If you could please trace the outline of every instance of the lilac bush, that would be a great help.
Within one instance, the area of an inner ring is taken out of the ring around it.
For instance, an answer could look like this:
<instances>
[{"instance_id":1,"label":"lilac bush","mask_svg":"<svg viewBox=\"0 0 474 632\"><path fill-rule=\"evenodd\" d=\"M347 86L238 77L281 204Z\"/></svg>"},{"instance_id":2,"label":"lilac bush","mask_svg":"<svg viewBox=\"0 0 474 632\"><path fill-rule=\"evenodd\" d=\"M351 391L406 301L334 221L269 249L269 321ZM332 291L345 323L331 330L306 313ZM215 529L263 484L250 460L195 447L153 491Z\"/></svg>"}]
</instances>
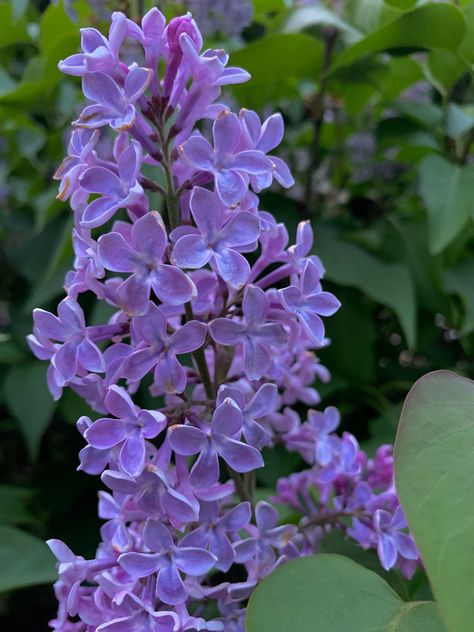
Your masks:
<instances>
[{"instance_id":1,"label":"lilac bush","mask_svg":"<svg viewBox=\"0 0 474 632\"><path fill-rule=\"evenodd\" d=\"M108 39L92 28L82 29L82 51L59 63L63 72L80 77L88 103L74 123L68 156L59 169L60 199L69 200L74 216L74 269L66 276L66 295L55 315L37 308L29 344L37 357L50 362L47 382L56 400L68 386L98 412L96 421L82 416L76 424L85 441L78 469L101 478L108 491L100 492L101 541L95 559L85 560L56 539L48 542L58 561L59 579L54 586L60 607L51 627L62 632L223 630L243 631L246 601L259 580L288 559L317 552L325 533L337 528L363 547L376 549L384 569L396 567L409 577L420 561L397 499L390 446L381 446L372 460L366 457L351 433L336 434L340 416L334 407L310 411L303 422L292 406L299 403L314 407L321 401L313 382L331 377L313 352L327 344L323 319L338 310L339 301L321 287L325 267L312 252L313 236L309 222L299 224L295 245L290 245L286 227L260 207L257 193L276 182L287 188L294 182L285 163L271 153L283 137L283 118L277 113L262 123L253 111L230 112L219 100L222 86L249 80L246 71L229 66L224 50L202 50L202 37L190 13L168 22L156 7L144 16L140 27L121 13L113 13ZM275 496L255 503L256 472L265 465L262 450L280 444L300 454L309 467L279 481ZM80 302L86 292L113 308L113 316L103 325L87 326ZM120 57L121 46L127 39L135 42L138 62L128 65ZM282 524L273 501L294 510L292 524ZM146 387L156 405L142 410L135 402ZM149 208L157 193L162 201L161 213ZM114 134L113 152L108 154L106 140Z\"/></svg>"}]
</instances>

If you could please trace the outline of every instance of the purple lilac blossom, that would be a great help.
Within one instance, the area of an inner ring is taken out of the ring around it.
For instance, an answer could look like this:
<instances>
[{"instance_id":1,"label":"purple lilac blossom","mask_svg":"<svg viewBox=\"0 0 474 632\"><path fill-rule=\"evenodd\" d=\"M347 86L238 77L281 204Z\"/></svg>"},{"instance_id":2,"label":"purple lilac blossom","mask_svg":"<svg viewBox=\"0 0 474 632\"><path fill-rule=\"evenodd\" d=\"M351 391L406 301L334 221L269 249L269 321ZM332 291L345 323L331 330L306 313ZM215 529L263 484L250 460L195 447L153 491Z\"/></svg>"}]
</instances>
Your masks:
<instances>
[{"instance_id":1,"label":"purple lilac blossom","mask_svg":"<svg viewBox=\"0 0 474 632\"><path fill-rule=\"evenodd\" d=\"M285 163L273 153L283 137L283 118L276 113L262 123L256 113L244 109L235 115L219 102L222 86L248 80L246 71L228 66L228 55L222 50L202 50L203 38L190 13L167 22L155 7L137 25L120 12L113 13L108 38L94 29L82 29L82 51L59 63L61 71L81 78L88 104L75 122L67 157L55 175L60 181L59 199L70 202L74 220L74 269L66 275L66 297L58 306L57 315L37 309L29 345L38 358L49 363L48 384L55 399L67 386L90 404L98 418L80 417L76 426L84 440L77 469L100 478L109 491L100 493L101 543L93 560L77 556L59 540L48 541L59 565L55 591L60 607L50 627L61 632L170 632L201 630L244 632L246 601L261 578L291 558L316 552L326 531L338 529L364 547L376 549L383 568L396 567L409 576L420 562L397 499L390 446L383 446L368 460L351 433L336 434L340 414L332 407L299 415L293 405L318 406L317 382L331 379L313 351L327 343L323 319L338 310L339 300L323 289L324 267L313 250L313 231L308 221L299 224L294 245L285 226L260 208L257 193L270 186L291 186L293 179ZM253 504L255 471L265 465L262 450L279 444L299 453L309 467L278 482L275 497ZM81 305L84 293L114 309L107 323L89 326ZM286 505L297 514L296 524L282 524L273 501ZM148 190L162 194L162 213L149 209ZM128 61L127 41L143 49L139 64ZM196 129L201 119L212 119L212 142ZM102 141L108 132L116 135L112 153L104 153ZM204 620L204 612L216 612L215 619ZM218 570L218 586L210 578ZM147 404L140 405L148 387Z\"/></svg>"}]
</instances>

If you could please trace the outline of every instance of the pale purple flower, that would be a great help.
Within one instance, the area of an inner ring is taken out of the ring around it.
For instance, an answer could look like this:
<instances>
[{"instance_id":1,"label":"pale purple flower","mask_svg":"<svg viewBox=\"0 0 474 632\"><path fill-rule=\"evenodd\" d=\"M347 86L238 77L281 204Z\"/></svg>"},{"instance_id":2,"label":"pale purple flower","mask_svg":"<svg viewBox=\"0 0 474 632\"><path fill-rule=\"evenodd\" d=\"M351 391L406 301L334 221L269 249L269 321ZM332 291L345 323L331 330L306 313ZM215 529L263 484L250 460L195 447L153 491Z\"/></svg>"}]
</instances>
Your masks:
<instances>
[{"instance_id":1,"label":"pale purple flower","mask_svg":"<svg viewBox=\"0 0 474 632\"><path fill-rule=\"evenodd\" d=\"M244 132L245 144L246 148L258 150L266 154L276 148L281 142L283 138L284 128L283 120L281 114L274 114L267 119L261 124L259 117L255 112L246 109L242 109L239 114ZM253 190L258 192L270 186L274 177L285 188L293 187L294 181L289 169L282 159L277 157L271 156L271 160L275 168L271 172L253 175L250 178Z\"/></svg>"},{"instance_id":2,"label":"pale purple flower","mask_svg":"<svg viewBox=\"0 0 474 632\"><path fill-rule=\"evenodd\" d=\"M226 318L219 318L211 322L209 326L210 332L215 341L220 344L229 346L242 345L244 353L245 372L248 379L256 380L264 376L271 362L274 350L283 347L287 336L281 324L268 322L269 303L268 298L262 290L256 286L248 285L242 303L244 318L243 322Z\"/></svg>"},{"instance_id":3,"label":"pale purple flower","mask_svg":"<svg viewBox=\"0 0 474 632\"><path fill-rule=\"evenodd\" d=\"M79 118L73 123L76 127L89 128L96 128L109 125L116 131L121 132L129 130L135 125L136 113L135 103L145 91L151 82L152 76L152 70L135 65L130 68L122 89L115 80L107 74L102 72L93 72L85 74L83 78L83 90L85 97L96 103L85 107Z\"/></svg>"},{"instance_id":4,"label":"pale purple flower","mask_svg":"<svg viewBox=\"0 0 474 632\"><path fill-rule=\"evenodd\" d=\"M228 396L239 405L243 415L243 433L247 442L259 450L271 441L271 435L270 430L256 420L261 420L275 411L278 403L278 388L273 384L268 383L261 386L247 403L244 394L239 389L226 386L222 386L219 390L217 400L218 405Z\"/></svg>"},{"instance_id":5,"label":"pale purple flower","mask_svg":"<svg viewBox=\"0 0 474 632\"><path fill-rule=\"evenodd\" d=\"M245 539L235 545L236 556L237 560L243 562L253 558L257 568L257 572L262 575L267 573L271 570L275 563L277 558L275 553L275 549L280 550L284 548L297 533L297 527L294 525L286 525L278 526L279 518L278 511L271 505L264 501L259 501L256 506L256 532L255 536Z\"/></svg>"},{"instance_id":6,"label":"pale purple flower","mask_svg":"<svg viewBox=\"0 0 474 632\"><path fill-rule=\"evenodd\" d=\"M97 30L93 28L87 28L81 29L81 45L83 53L74 54L59 62L58 66L61 72L76 76L82 76L92 72L115 73L122 67L119 58L119 50L130 28L130 22L122 12L113 12L108 40Z\"/></svg>"},{"instance_id":7,"label":"pale purple flower","mask_svg":"<svg viewBox=\"0 0 474 632\"><path fill-rule=\"evenodd\" d=\"M123 471L131 476L137 476L141 474L145 465L145 439L150 439L155 437L167 427L166 417L158 411L146 410L141 410L135 405L126 391L118 386L111 386L105 398L106 410L117 418L102 418L93 423L84 433L84 437L92 447L102 450L121 444L118 461Z\"/></svg>"},{"instance_id":8,"label":"pale purple flower","mask_svg":"<svg viewBox=\"0 0 474 632\"><path fill-rule=\"evenodd\" d=\"M214 148L203 136L197 135L193 136L181 146L181 150L193 167L202 171L207 171L213 174L216 190L223 203L230 207L237 205L245 196L248 186L247 175L261 175L270 172L274 169L274 165L262 152L254 150L237 151L241 135L241 128L238 117L234 114L224 110L214 123L213 130Z\"/></svg>"},{"instance_id":9,"label":"pale purple flower","mask_svg":"<svg viewBox=\"0 0 474 632\"><path fill-rule=\"evenodd\" d=\"M167 243L166 233L161 219L158 213L151 211L135 222L131 228L130 243L118 232L109 233L100 237L98 249L99 259L106 269L116 272L125 272L132 273L117 289L116 297L119 304L128 314L135 315L145 314L148 309L151 288L162 302L172 305L181 305L190 300L197 293L194 284L179 268L162 263Z\"/></svg>"},{"instance_id":10,"label":"pale purple flower","mask_svg":"<svg viewBox=\"0 0 474 632\"><path fill-rule=\"evenodd\" d=\"M58 305L58 317L42 309L35 309L33 313L34 325L34 335L27 336L31 348L37 357L50 357L53 369L51 376L52 381L56 387L60 388L72 380L76 374L90 371L99 373L105 371L105 366L103 356L100 350L90 337L90 331L86 326L82 309L75 299L67 297Z\"/></svg>"},{"instance_id":11,"label":"pale purple flower","mask_svg":"<svg viewBox=\"0 0 474 632\"><path fill-rule=\"evenodd\" d=\"M117 165L118 173L114 173L111 169L103 166L94 166L84 170L79 178L79 185L84 192L91 194L100 194L101 197L94 199L85 209L80 221L82 227L91 228L103 225L107 221L121 208L126 208L132 210L137 206L141 211L146 211L148 203L138 179L138 175L142 162L142 147L137 141L132 141L129 146L125 148L119 156Z\"/></svg>"},{"instance_id":12,"label":"pale purple flower","mask_svg":"<svg viewBox=\"0 0 474 632\"><path fill-rule=\"evenodd\" d=\"M64 201L68 199L74 194L78 197L78 184L80 177L88 167L94 166L96 161L95 148L99 139L100 133L98 130L91 130L79 129L73 131L71 137L68 148L68 155L64 160L54 175L54 179L61 180L57 199ZM72 203L74 207L74 199Z\"/></svg>"},{"instance_id":13,"label":"pale purple flower","mask_svg":"<svg viewBox=\"0 0 474 632\"><path fill-rule=\"evenodd\" d=\"M225 208L215 193L195 186L190 203L191 211L198 230L178 237L172 255L172 262L182 268L196 269L201 268L210 262L212 266L224 280L236 287L242 286L250 274L250 265L241 253L254 250L259 236L259 218L247 211L226 214Z\"/></svg>"},{"instance_id":14,"label":"pale purple flower","mask_svg":"<svg viewBox=\"0 0 474 632\"><path fill-rule=\"evenodd\" d=\"M189 425L174 425L169 430L168 441L175 452L184 456L199 455L191 471L190 481L193 486L200 487L208 487L217 482L219 477L219 456L231 467L238 472L247 472L263 466L263 460L259 451L255 448L242 442L240 438L242 433L243 419L241 410L232 399L226 398L216 409L213 415L211 426L203 429Z\"/></svg>"},{"instance_id":15,"label":"pale purple flower","mask_svg":"<svg viewBox=\"0 0 474 632\"><path fill-rule=\"evenodd\" d=\"M340 307L340 302L330 293L322 291L319 272L313 261L307 260L301 273L299 286L292 285L277 292L286 310L296 315L304 329L317 346L321 346L325 344L324 324L320 316L329 316L335 313Z\"/></svg>"},{"instance_id":16,"label":"pale purple flower","mask_svg":"<svg viewBox=\"0 0 474 632\"><path fill-rule=\"evenodd\" d=\"M246 502L240 504L227 511L219 517L219 502L202 502L198 528L192 531L183 538L182 544L186 546L195 546L207 549L216 556L216 568L225 572L229 569L233 562L235 555L231 540L228 534L234 534L247 526L251 517L250 503Z\"/></svg>"},{"instance_id":17,"label":"pale purple flower","mask_svg":"<svg viewBox=\"0 0 474 632\"><path fill-rule=\"evenodd\" d=\"M157 572L156 594L159 599L166 604L173 605L184 602L188 596L179 571L194 576L198 576L208 572L217 560L213 554L201 548L195 547L176 546L168 529L160 522L148 519L143 534L144 545L152 552L148 553L125 553L119 557L119 563L130 576L139 579Z\"/></svg>"},{"instance_id":18,"label":"pale purple flower","mask_svg":"<svg viewBox=\"0 0 474 632\"><path fill-rule=\"evenodd\" d=\"M322 412L311 410L308 413L308 423L315 434L315 451L314 458L315 462L324 467L330 463L333 458L333 447L332 440L333 434L339 425L340 421L340 415L338 410L334 406L329 406Z\"/></svg>"},{"instance_id":19,"label":"pale purple flower","mask_svg":"<svg viewBox=\"0 0 474 632\"><path fill-rule=\"evenodd\" d=\"M167 318L161 309L151 302L147 314L134 318L132 327L136 339L142 341L137 349L125 358L122 367L122 374L128 379L134 381L140 380L154 367L154 382L158 389L164 393L172 393L184 391L187 381L186 372L175 355L189 353L201 347L204 343L207 329L205 325L198 321L189 321L169 337L167 333Z\"/></svg>"}]
</instances>

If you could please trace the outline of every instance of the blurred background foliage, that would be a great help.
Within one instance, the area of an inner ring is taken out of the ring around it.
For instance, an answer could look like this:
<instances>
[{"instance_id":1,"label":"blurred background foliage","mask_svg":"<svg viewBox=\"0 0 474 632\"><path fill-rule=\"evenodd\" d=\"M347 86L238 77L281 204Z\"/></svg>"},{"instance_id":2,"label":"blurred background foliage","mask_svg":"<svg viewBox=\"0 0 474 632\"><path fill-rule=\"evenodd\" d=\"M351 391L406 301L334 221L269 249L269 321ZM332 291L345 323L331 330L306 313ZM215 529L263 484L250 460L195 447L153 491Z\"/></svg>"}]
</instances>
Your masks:
<instances>
[{"instance_id":1,"label":"blurred background foliage","mask_svg":"<svg viewBox=\"0 0 474 632\"><path fill-rule=\"evenodd\" d=\"M316 251L327 267L326 284L342 301L341 311L326 323L332 345L319 353L334 379L320 388L323 404L335 404L341 409L344 428L353 431L369 454L381 443L393 441L403 400L413 381L428 371L444 367L474 378L474 251L473 247L474 161L471 149L474 139L474 1L356 0L296 3L282 0L226 1L190 0L185 6L193 10L212 47L224 46L232 52L232 63L249 69L253 80L226 94L233 107L251 107L264 114L280 109L287 125L282 155L292 167L298 184L288 193L275 189L262 196L262 205L287 224L292 240L297 222L308 218L315 221ZM91 554L98 539L96 480L74 470L82 440L73 423L88 410L70 391L55 404L46 388L45 367L31 357L24 340L31 328L31 311L35 306L51 309L62 294L62 281L71 261L71 216L67 206L54 200L57 188L52 177L64 154L69 122L77 115L81 98L79 81L59 74L56 62L77 50L81 25L105 29L109 11L119 9L136 18L152 2L82 1L51 4L45 1L0 0L0 228L2 273L0 279L0 629L44 630L56 607L50 584L55 578L54 563L41 541L49 536L65 539L77 553ZM268 466L259 483L271 489L277 478L301 467L297 458L276 451L266 455ZM170 16L183 12L183 3L158 1L157 5ZM89 322L101 320L91 305Z\"/></svg>"}]
</instances>

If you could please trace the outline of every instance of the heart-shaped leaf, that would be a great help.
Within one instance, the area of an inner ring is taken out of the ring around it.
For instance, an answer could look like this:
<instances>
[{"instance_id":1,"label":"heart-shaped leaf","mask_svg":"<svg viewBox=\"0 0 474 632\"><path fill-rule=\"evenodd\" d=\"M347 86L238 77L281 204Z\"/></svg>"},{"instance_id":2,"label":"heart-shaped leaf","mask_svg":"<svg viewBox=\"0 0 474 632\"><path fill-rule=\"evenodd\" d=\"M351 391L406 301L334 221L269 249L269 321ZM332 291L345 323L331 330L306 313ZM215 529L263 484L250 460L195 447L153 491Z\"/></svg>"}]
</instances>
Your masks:
<instances>
[{"instance_id":1,"label":"heart-shaped leaf","mask_svg":"<svg viewBox=\"0 0 474 632\"><path fill-rule=\"evenodd\" d=\"M429 602L403 602L399 597L381 577L343 556L327 554L319 554L314 556L297 559L281 566L261 582L252 595L249 603L246 624L246 632L287 632L291 630L302 632L365 632L371 631L410 632L446 632L437 612L436 604Z\"/></svg>"},{"instance_id":2,"label":"heart-shaped leaf","mask_svg":"<svg viewBox=\"0 0 474 632\"><path fill-rule=\"evenodd\" d=\"M395 446L395 469L397 488L411 530L418 546L442 615L450 632L472 632L474 616L474 393L474 382L447 371L438 371L424 376L412 388L405 402Z\"/></svg>"}]
</instances>

